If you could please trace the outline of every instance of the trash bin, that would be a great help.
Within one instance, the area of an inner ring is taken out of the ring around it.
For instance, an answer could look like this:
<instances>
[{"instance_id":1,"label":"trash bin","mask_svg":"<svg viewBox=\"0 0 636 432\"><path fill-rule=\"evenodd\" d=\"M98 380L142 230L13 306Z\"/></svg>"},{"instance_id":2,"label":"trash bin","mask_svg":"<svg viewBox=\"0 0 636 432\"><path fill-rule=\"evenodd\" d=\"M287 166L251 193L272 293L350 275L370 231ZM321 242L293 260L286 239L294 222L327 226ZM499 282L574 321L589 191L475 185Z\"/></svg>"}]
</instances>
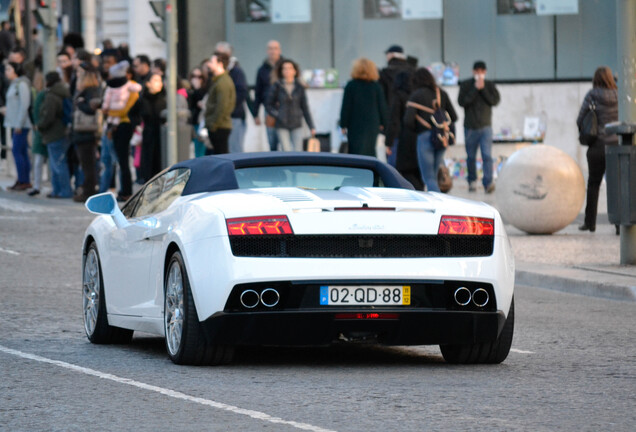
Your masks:
<instances>
[{"instance_id":1,"label":"trash bin","mask_svg":"<svg viewBox=\"0 0 636 432\"><path fill-rule=\"evenodd\" d=\"M620 123L606 124L606 132L618 134L621 138L621 145L615 146L606 146L606 171L608 216L610 223L620 225L636 225L636 148L633 144L633 137L636 132L636 124Z\"/></svg>"}]
</instances>

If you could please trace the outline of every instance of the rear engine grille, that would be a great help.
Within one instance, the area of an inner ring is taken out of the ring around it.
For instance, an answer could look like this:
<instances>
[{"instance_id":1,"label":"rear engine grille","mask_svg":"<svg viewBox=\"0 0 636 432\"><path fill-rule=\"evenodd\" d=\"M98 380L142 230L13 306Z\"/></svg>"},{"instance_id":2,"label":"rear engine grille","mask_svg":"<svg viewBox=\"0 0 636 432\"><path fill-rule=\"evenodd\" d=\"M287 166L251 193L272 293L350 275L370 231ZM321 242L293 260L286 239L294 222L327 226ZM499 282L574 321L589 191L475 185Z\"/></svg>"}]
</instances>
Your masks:
<instances>
[{"instance_id":1,"label":"rear engine grille","mask_svg":"<svg viewBox=\"0 0 636 432\"><path fill-rule=\"evenodd\" d=\"M272 235L260 235L258 236L232 236L230 239L233 255L249 257L290 257L313 258L398 258L421 257L465 257L488 256L493 254L494 236L448 235L294 235L290 236Z\"/></svg>"}]
</instances>

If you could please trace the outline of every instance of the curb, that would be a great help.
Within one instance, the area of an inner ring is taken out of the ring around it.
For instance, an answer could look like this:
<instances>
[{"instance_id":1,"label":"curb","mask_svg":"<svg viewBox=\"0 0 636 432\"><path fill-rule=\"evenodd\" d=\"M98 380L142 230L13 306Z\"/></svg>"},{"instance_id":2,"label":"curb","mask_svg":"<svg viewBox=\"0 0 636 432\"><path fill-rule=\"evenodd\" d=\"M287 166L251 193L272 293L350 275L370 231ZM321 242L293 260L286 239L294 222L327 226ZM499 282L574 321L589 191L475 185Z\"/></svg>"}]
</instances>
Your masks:
<instances>
[{"instance_id":1,"label":"curb","mask_svg":"<svg viewBox=\"0 0 636 432\"><path fill-rule=\"evenodd\" d=\"M525 264L518 264L515 274L515 285L521 285L601 298L622 301L636 302L636 277L625 273L601 271L588 267L557 267L540 264Z\"/></svg>"}]
</instances>

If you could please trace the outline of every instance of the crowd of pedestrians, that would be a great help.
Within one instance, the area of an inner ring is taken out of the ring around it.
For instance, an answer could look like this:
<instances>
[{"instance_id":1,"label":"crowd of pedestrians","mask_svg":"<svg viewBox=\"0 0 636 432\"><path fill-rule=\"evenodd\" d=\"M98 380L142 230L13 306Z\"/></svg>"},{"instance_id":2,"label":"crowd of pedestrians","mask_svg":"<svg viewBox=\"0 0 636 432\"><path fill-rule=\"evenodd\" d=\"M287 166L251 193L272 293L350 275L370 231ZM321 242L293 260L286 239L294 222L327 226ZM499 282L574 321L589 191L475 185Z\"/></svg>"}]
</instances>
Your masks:
<instances>
[{"instance_id":1,"label":"crowd of pedestrians","mask_svg":"<svg viewBox=\"0 0 636 432\"><path fill-rule=\"evenodd\" d=\"M5 128L9 128L17 178L10 190L36 195L41 192L44 163L47 159L52 190L47 196L51 198L72 198L80 203L97 192L116 191L118 200L125 201L133 194L133 183L143 184L166 166L161 146L167 117L166 64L163 58L151 59L142 53L131 58L126 44L116 47L108 40L99 56L82 50L81 37L71 37L58 54L56 70L42 72L41 54L30 61L3 22L0 31L0 55L3 71L0 81L0 121L4 148ZM382 69L365 57L354 60L349 82L345 85L340 114L340 126L347 139L346 152L376 157L378 135L384 135L388 162L419 190L440 191L438 176L447 146L454 141L454 125L458 117L448 94L438 86L431 72L406 55L400 45L392 45L385 51L387 63ZM216 44L213 53L190 71L187 80L178 80L177 106L179 123L191 130L194 157L244 151L248 111L257 126L265 124L270 151L303 151L303 120L313 137L316 131L299 65L283 55L280 43L272 39L266 46L266 56L255 77L254 99L250 94L247 79L229 43L222 41ZM486 79L486 65L482 60L474 63L472 77L460 83L458 102L465 111L464 127L466 144L469 191L476 192L477 175L476 160L478 150L483 160L483 187L488 194L494 191L492 160L492 108L500 102L500 96L494 82ZM580 229L594 231L598 189L603 173L602 149L595 147L588 149L590 176L585 224ZM593 96L602 108L609 96L616 98L611 72L600 68L594 82L595 90L586 96L586 104ZM441 126L434 117L437 112L442 113Z\"/></svg>"}]
</instances>

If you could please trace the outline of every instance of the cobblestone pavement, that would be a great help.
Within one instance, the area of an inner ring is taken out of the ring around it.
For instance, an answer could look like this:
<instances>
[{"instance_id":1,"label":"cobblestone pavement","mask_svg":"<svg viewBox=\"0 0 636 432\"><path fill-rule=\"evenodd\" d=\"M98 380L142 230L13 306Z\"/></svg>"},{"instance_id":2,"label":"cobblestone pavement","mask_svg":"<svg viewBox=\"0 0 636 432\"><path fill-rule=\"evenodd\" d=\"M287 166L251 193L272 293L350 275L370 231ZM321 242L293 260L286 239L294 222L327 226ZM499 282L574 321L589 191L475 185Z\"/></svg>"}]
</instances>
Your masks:
<instances>
[{"instance_id":1,"label":"cobblestone pavement","mask_svg":"<svg viewBox=\"0 0 636 432\"><path fill-rule=\"evenodd\" d=\"M232 365L221 367L178 367L168 360L162 339L138 333L129 346L92 346L84 336L81 315L81 235L92 218L81 206L57 200L36 199L0 192L0 430L17 431L154 430L172 428L187 430L355 431L380 429L407 431L434 430L605 430L632 431L636 418L632 403L636 375L636 347L632 341L636 321L635 304L518 286L516 291L517 321L512 353L501 366L452 366L444 363L437 347L386 348L362 345L348 345L322 349L241 349Z\"/></svg>"}]
</instances>

